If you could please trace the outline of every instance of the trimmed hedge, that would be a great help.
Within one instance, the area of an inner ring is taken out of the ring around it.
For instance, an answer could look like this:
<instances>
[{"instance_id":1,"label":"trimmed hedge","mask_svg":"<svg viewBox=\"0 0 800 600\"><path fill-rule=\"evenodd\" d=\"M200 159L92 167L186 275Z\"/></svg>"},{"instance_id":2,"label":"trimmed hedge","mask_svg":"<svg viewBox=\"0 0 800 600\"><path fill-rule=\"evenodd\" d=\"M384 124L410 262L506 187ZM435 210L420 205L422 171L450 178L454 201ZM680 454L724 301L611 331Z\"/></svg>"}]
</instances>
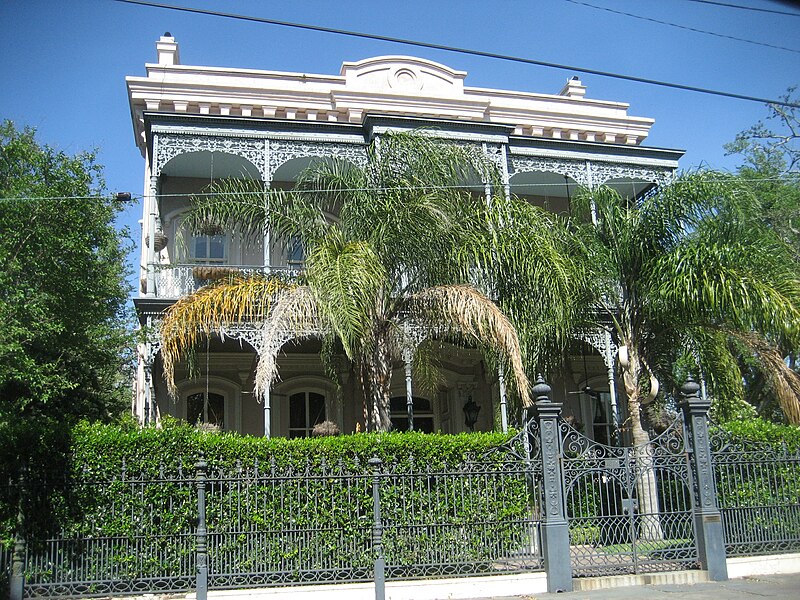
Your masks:
<instances>
[{"instance_id":1,"label":"trimmed hedge","mask_svg":"<svg viewBox=\"0 0 800 600\"><path fill-rule=\"evenodd\" d=\"M760 442L768 444L778 450L785 447L790 452L800 451L800 427L795 426L778 424L759 418L752 419L726 422L721 425L722 429L735 436L753 442Z\"/></svg>"},{"instance_id":2,"label":"trimmed hedge","mask_svg":"<svg viewBox=\"0 0 800 600\"><path fill-rule=\"evenodd\" d=\"M82 423L74 431L72 457L74 466L87 467L96 475L115 475L125 462L128 472L157 473L161 462L168 464L180 459L186 467L192 468L201 455L211 468L234 468L238 463L251 464L257 461L263 464L275 463L280 468L304 468L308 466L333 465L341 462L349 468L365 465L370 458L377 457L395 469L405 470L410 456L434 469L455 465L471 456L477 456L506 441L508 435L496 433L482 433L451 435L416 433L398 433L360 434L297 439L252 437L223 432L207 432L173 419L164 419L161 428L94 424Z\"/></svg>"}]
</instances>

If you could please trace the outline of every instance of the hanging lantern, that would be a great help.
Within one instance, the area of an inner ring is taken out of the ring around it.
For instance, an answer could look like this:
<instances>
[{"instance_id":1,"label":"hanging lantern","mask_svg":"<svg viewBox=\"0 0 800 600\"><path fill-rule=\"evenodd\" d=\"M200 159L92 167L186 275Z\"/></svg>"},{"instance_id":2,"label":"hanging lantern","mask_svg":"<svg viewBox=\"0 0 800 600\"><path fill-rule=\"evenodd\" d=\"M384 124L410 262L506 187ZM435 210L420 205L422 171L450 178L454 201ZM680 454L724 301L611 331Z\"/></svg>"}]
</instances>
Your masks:
<instances>
[{"instance_id":1,"label":"hanging lantern","mask_svg":"<svg viewBox=\"0 0 800 600\"><path fill-rule=\"evenodd\" d=\"M471 395L468 399L463 408L465 416L465 425L470 428L471 431L474 431L474 427L478 419L478 414L480 411L481 407L474 402Z\"/></svg>"}]
</instances>

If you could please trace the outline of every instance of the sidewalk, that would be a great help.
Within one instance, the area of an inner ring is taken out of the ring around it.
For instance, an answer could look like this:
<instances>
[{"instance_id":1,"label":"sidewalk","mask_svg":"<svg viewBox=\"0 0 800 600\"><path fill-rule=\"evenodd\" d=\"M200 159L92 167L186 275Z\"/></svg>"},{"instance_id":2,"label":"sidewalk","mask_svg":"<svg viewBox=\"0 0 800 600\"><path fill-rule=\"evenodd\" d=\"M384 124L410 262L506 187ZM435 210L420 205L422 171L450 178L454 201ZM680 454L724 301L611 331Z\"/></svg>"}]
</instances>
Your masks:
<instances>
[{"instance_id":1,"label":"sidewalk","mask_svg":"<svg viewBox=\"0 0 800 600\"><path fill-rule=\"evenodd\" d=\"M660 600L756 600L762 598L772 598L790 600L800 599L800 573L793 574L754 576L720 582L708 582L680 585L673 584L618 587L605 589L554 594L546 593L523 596L509 596L490 598L476 598L472 600Z\"/></svg>"}]
</instances>

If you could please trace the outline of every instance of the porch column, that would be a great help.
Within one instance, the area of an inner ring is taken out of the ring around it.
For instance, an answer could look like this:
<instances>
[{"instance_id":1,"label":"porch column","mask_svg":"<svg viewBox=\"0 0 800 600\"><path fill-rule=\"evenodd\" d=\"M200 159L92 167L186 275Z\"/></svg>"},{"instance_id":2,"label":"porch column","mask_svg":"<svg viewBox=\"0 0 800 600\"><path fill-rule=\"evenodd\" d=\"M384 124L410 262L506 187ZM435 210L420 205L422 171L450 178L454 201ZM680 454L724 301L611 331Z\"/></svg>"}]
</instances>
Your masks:
<instances>
[{"instance_id":1,"label":"porch column","mask_svg":"<svg viewBox=\"0 0 800 600\"><path fill-rule=\"evenodd\" d=\"M503 433L507 433L508 429L507 400L506 385L505 380L504 369L501 364L498 369L498 383L500 399L500 407L501 429Z\"/></svg>"},{"instance_id":2,"label":"porch column","mask_svg":"<svg viewBox=\"0 0 800 600\"><path fill-rule=\"evenodd\" d=\"M560 459L560 447L559 418L563 404L550 401L551 387L545 383L543 378L540 374L532 391L535 399L534 413L539 422L541 453L543 468L542 545L545 570L547 574L547 588L550 593L573 591L570 555L568 523L566 517L562 471Z\"/></svg>"},{"instance_id":3,"label":"porch column","mask_svg":"<svg viewBox=\"0 0 800 600\"><path fill-rule=\"evenodd\" d=\"M263 398L264 405L263 412L264 436L266 438L271 438L271 392L270 387L267 387L264 393Z\"/></svg>"},{"instance_id":4,"label":"porch column","mask_svg":"<svg viewBox=\"0 0 800 600\"><path fill-rule=\"evenodd\" d=\"M611 338L611 334L607 329L604 333L604 359L607 369L607 374L609 389L610 402L615 425L618 430L621 425L616 388L615 369L615 358L614 345Z\"/></svg>"},{"instance_id":5,"label":"porch column","mask_svg":"<svg viewBox=\"0 0 800 600\"><path fill-rule=\"evenodd\" d=\"M152 409L154 393L154 387L152 371L152 363L146 364L144 366L144 381L145 385L144 396L144 404L143 408L144 412L143 418L144 424L151 424L153 413Z\"/></svg>"},{"instance_id":6,"label":"porch column","mask_svg":"<svg viewBox=\"0 0 800 600\"><path fill-rule=\"evenodd\" d=\"M408 423L408 431L414 431L413 418L413 398L412 375L412 357L410 351L407 350L403 352L406 389L406 403Z\"/></svg>"},{"instance_id":7,"label":"porch column","mask_svg":"<svg viewBox=\"0 0 800 600\"><path fill-rule=\"evenodd\" d=\"M586 176L587 186L590 190L594 190L593 171L592 163L587 160L586 163ZM595 227L597 225L598 221L596 204L593 198L590 202L591 217L592 223Z\"/></svg>"},{"instance_id":8,"label":"porch column","mask_svg":"<svg viewBox=\"0 0 800 600\"><path fill-rule=\"evenodd\" d=\"M707 571L710 579L714 581L728 580L723 527L717 501L717 494L708 431L707 414L711 404L710 400L700 398L699 393L700 387L690 376L681 389L681 407L690 438L692 467L694 472L697 495L694 508L694 518L699 556L702 567Z\"/></svg>"},{"instance_id":9,"label":"porch column","mask_svg":"<svg viewBox=\"0 0 800 600\"><path fill-rule=\"evenodd\" d=\"M155 237L157 218L157 213L158 175L151 175L150 180L148 206L149 208L147 226L147 233L148 241L146 253L146 296L156 296L156 283L155 264L156 260L155 245Z\"/></svg>"},{"instance_id":10,"label":"porch column","mask_svg":"<svg viewBox=\"0 0 800 600\"><path fill-rule=\"evenodd\" d=\"M266 267L266 272L271 273L271 233L269 229L266 229L263 240L263 266ZM268 204L269 202L269 194L270 182L264 181L264 206L265 216L268 212L269 208Z\"/></svg>"}]
</instances>

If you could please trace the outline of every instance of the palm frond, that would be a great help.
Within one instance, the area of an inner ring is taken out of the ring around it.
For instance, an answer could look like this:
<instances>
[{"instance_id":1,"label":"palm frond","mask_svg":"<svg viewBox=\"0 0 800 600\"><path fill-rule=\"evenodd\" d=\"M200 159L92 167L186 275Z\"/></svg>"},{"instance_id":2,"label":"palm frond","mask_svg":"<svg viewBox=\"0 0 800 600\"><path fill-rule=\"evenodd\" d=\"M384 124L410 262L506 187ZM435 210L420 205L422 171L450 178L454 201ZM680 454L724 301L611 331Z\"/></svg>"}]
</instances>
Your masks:
<instances>
[{"instance_id":1,"label":"palm frond","mask_svg":"<svg viewBox=\"0 0 800 600\"><path fill-rule=\"evenodd\" d=\"M488 298L473 287L465 285L450 285L428 288L406 299L409 318L414 322L422 325L437 337L463 340L493 349L504 356L510 364L519 393L525 405L531 405L529 382L524 369L519 341L515 328L496 305Z\"/></svg>"},{"instance_id":2,"label":"palm frond","mask_svg":"<svg viewBox=\"0 0 800 600\"><path fill-rule=\"evenodd\" d=\"M776 347L763 337L755 333L745 333L739 332L734 335L754 352L769 386L774 393L780 407L788 422L793 425L800 425L800 375L789 367Z\"/></svg>"},{"instance_id":3,"label":"palm frond","mask_svg":"<svg viewBox=\"0 0 800 600\"><path fill-rule=\"evenodd\" d=\"M249 180L224 179L213 182L203 193L192 198L192 209L184 221L191 231L201 231L210 225L240 237L243 243L261 243L270 232L287 239L298 235L303 242L309 244L323 236L327 230L328 224L324 211L316 204L314 195L293 190L273 189L264 189L262 182Z\"/></svg>"},{"instance_id":4,"label":"palm frond","mask_svg":"<svg viewBox=\"0 0 800 600\"><path fill-rule=\"evenodd\" d=\"M219 331L228 325L245 321L262 321L266 319L278 295L291 287L284 282L276 279L261 276L245 277L234 276L201 288L196 292L182 298L166 310L160 329L162 344L162 358L164 375L169 393L174 397L177 392L174 376L175 367L188 350L195 347L201 337Z\"/></svg>"},{"instance_id":5,"label":"palm frond","mask_svg":"<svg viewBox=\"0 0 800 600\"><path fill-rule=\"evenodd\" d=\"M383 296L388 291L387 275L380 259L367 242L359 241L346 241L337 227L333 227L327 236L314 247L307 259L307 276L315 297L317 309L331 325L341 341L348 357L352 360L367 337L376 315L383 313L379 305Z\"/></svg>"},{"instance_id":6,"label":"palm frond","mask_svg":"<svg viewBox=\"0 0 800 600\"><path fill-rule=\"evenodd\" d=\"M725 325L744 331L755 330L797 340L800 326L800 280L792 270L781 265L770 252L766 238L759 239L721 242L703 239L682 245L653 263L652 270L648 272L648 285L652 286L654 301L670 308L673 315L687 323Z\"/></svg>"},{"instance_id":7,"label":"palm frond","mask_svg":"<svg viewBox=\"0 0 800 600\"><path fill-rule=\"evenodd\" d=\"M737 358L734 354L731 343L731 337L724 330L705 327L689 328L684 348L692 348L697 355L691 357L693 363L698 358L702 376L708 385L709 393L714 400L715 414L726 420L732 415L737 414L745 402L744 393L743 376Z\"/></svg>"},{"instance_id":8,"label":"palm frond","mask_svg":"<svg viewBox=\"0 0 800 600\"><path fill-rule=\"evenodd\" d=\"M483 212L474 222L468 223L471 233L469 244L462 248L474 265L486 292L491 294L517 329L522 343L526 362L537 370L547 371L559 362L576 329L582 326L588 314L584 309L600 296L591 266L595 264L606 264L601 260L593 261L590 248L570 221L532 205L524 199L499 197L492 198L492 205L484 205Z\"/></svg>"}]
</instances>

